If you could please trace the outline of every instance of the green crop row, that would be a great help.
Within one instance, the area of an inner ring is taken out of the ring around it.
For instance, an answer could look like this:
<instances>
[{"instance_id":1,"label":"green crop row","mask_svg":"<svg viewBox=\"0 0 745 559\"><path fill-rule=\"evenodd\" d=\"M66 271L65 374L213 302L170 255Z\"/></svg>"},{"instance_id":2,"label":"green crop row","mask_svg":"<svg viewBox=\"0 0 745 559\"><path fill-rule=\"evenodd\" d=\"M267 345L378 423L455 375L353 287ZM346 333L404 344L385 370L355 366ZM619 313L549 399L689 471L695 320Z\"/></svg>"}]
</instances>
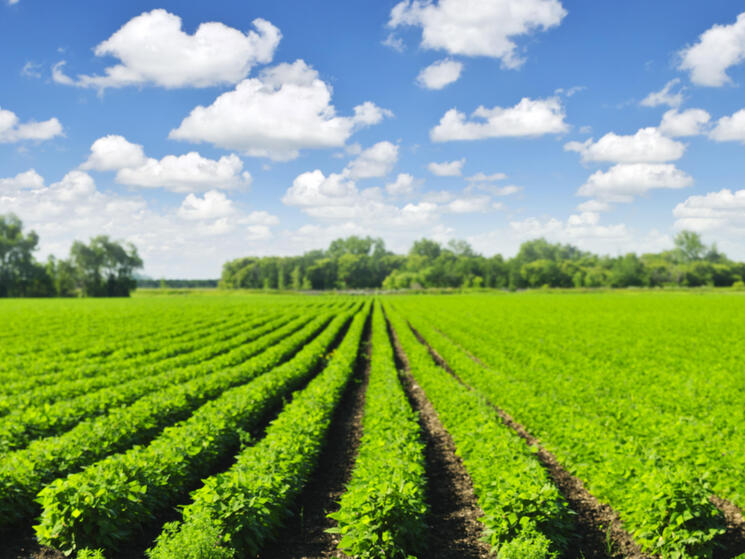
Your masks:
<instances>
[{"instance_id":1,"label":"green crop row","mask_svg":"<svg viewBox=\"0 0 745 559\"><path fill-rule=\"evenodd\" d=\"M99 389L121 384L145 376L151 376L170 370L205 361L220 353L228 350L221 342L228 340L236 347L249 340L247 333L269 322L274 317L263 317L255 320L243 322L211 335L205 331L198 342L191 342L186 345L167 346L151 355L152 361L144 362L140 360L114 361L105 368L93 367L81 370L73 370L63 375L53 375L58 377L53 385L21 387L17 386L13 388L13 393L0 396L0 416L5 415L13 410L23 409L32 406L48 405L57 401L66 400L84 393L88 394ZM289 322L294 316L286 315L281 318ZM96 374L90 375L93 370ZM15 383L19 385L26 383Z\"/></svg>"},{"instance_id":2,"label":"green crop row","mask_svg":"<svg viewBox=\"0 0 745 559\"><path fill-rule=\"evenodd\" d=\"M168 370L156 375L137 379L65 401L61 401L49 406L37 406L25 408L0 418L0 451L5 452L22 447L32 440L46 436L58 434L65 431L84 418L103 414L109 409L131 403L147 394L177 383L181 383L201 375L237 364L275 344L307 322L308 317L301 317L279 328L275 323L266 324L254 330L250 335L254 341L231 350L223 355L202 363L197 362L192 365L175 370Z\"/></svg>"},{"instance_id":3,"label":"green crop row","mask_svg":"<svg viewBox=\"0 0 745 559\"><path fill-rule=\"evenodd\" d=\"M410 372L430 400L445 428L452 436L457 452L472 480L476 496L484 515L482 519L488 541L502 559L532 559L555 557L564 550L572 530L572 516L567 504L534 455L523 441L499 420L495 411L484 398L460 384L447 372L436 364L426 347L418 341L403 317L387 305L388 316L406 358Z\"/></svg>"},{"instance_id":4,"label":"green crop row","mask_svg":"<svg viewBox=\"0 0 745 559\"><path fill-rule=\"evenodd\" d=\"M342 535L339 548L352 557L388 559L404 558L423 552L427 529L426 480L423 449L417 417L410 407L399 380L384 317L378 302L372 317L372 343L369 378L362 421L363 433L351 478L341 499L339 510L328 515L338 523L333 531Z\"/></svg>"},{"instance_id":5,"label":"green crop row","mask_svg":"<svg viewBox=\"0 0 745 559\"><path fill-rule=\"evenodd\" d=\"M344 339L321 374L293 399L268 429L262 440L240 453L234 466L225 472L205 480L204 486L192 494L192 503L183 509L183 520L166 526L155 547L147 552L151 559L208 559L255 555L267 540L272 537L290 512L290 508L316 467L333 414L351 378L358 355L363 329L370 309L367 304L364 311L356 316Z\"/></svg>"},{"instance_id":6,"label":"green crop row","mask_svg":"<svg viewBox=\"0 0 745 559\"><path fill-rule=\"evenodd\" d=\"M460 316L437 312L435 321L448 338L431 330L426 335L440 352L456 352L450 338L488 364L463 377L476 389L505 408L508 412L534 432L567 469L580 478L594 495L617 510L626 528L645 551L668 558L711 558L725 527L724 517L709 500L715 484L738 475L723 469L727 464L737 463L731 447L736 431L724 428L706 433L720 417L725 410L737 414L739 408L729 404L710 406L704 413L664 404L673 389L681 398L689 389L679 390L682 378L687 378L693 389L703 393L708 385L694 375L666 374L664 366L654 366L654 356L639 356L622 345L610 349L602 324L595 327L589 355L570 356L585 344L586 332L572 332L573 325L541 329L541 342L529 350L518 340L503 347L502 329L489 328ZM407 315L426 332L433 318L429 310L407 306ZM642 328L649 326L644 319L623 317L619 312L615 318ZM629 358L649 363L653 376L646 371L634 372L639 365ZM519 337L520 329L503 332L506 338ZM678 363L685 368L696 361L691 357ZM622 341L627 333L619 329L612 334ZM657 341L667 337L655 324ZM685 354L685 349L671 345L671 352ZM664 396L660 379L666 379L667 392ZM722 395L724 401L734 394ZM572 344L565 343L572 334Z\"/></svg>"},{"instance_id":7,"label":"green crop row","mask_svg":"<svg viewBox=\"0 0 745 559\"><path fill-rule=\"evenodd\" d=\"M120 323L111 321L109 317L83 328L70 329L70 322L80 324L72 316L56 330L44 333L39 324L27 325L26 336L11 342L7 345L8 353L0 366L0 379L10 374L29 373L42 376L65 367L91 363L104 364L109 358L143 353L157 346L155 340L168 340L190 335L214 323L214 316L182 311L160 315L145 314L130 317ZM245 315L245 309L225 309L227 315ZM28 338L28 325L37 337ZM49 340L53 343L42 343Z\"/></svg>"},{"instance_id":8,"label":"green crop row","mask_svg":"<svg viewBox=\"0 0 745 559\"><path fill-rule=\"evenodd\" d=\"M334 318L328 328L316 339L302 348L293 359L251 382L231 390L200 408L185 421L167 429L147 446L134 448L127 452L110 456L78 473L54 481L39 493L42 512L39 523L35 528L39 542L67 551L82 547L99 547L114 548L133 534L158 512L169 507L223 458L237 448L242 430L250 430L311 374L354 311L349 311ZM278 344L276 353L281 356L291 353L303 340L288 338Z\"/></svg>"},{"instance_id":9,"label":"green crop row","mask_svg":"<svg viewBox=\"0 0 745 559\"><path fill-rule=\"evenodd\" d=\"M190 381L147 395L130 406L114 408L109 414L84 421L60 436L36 440L24 449L9 453L0 459L0 529L32 516L38 508L32 499L44 485L59 477L76 471L115 452L120 452L135 444L146 444L165 427L189 416L193 410L230 388L247 382L275 366L288 357L321 329L330 318L330 314L323 314L294 334L290 335L277 345L234 367L221 371L200 375Z\"/></svg>"},{"instance_id":10,"label":"green crop row","mask_svg":"<svg viewBox=\"0 0 745 559\"><path fill-rule=\"evenodd\" d=\"M14 373L5 373L2 377L4 385L0 388L0 393L8 395L56 383L61 380L70 380L98 375L115 370L120 366L131 367L150 364L165 358L176 356L180 353L192 350L199 345L206 332L213 336L219 333L231 333L240 323L254 322L264 316L267 321L273 314L265 312L255 313L250 316L235 316L213 322L198 321L194 330L180 336L155 335L151 337L147 351L133 353L129 352L115 352L103 359L86 359L79 361L52 359L50 363L44 365L43 360L35 358L33 362L35 367L40 368L44 373L30 375L24 370Z\"/></svg>"}]
</instances>

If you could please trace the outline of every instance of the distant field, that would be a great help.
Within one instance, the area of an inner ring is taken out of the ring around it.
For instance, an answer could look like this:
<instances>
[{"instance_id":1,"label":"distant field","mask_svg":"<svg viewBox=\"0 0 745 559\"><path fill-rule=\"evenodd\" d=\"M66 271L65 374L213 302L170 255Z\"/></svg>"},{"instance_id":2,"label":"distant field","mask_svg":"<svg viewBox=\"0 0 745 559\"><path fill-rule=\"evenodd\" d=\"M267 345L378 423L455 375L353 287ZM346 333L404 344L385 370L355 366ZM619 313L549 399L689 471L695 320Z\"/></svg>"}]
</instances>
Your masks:
<instances>
[{"instance_id":1,"label":"distant field","mask_svg":"<svg viewBox=\"0 0 745 559\"><path fill-rule=\"evenodd\" d=\"M120 300L10 300L0 302L0 535L0 558L75 556L178 558L267 557L486 557L495 552L502 559L648 557L734 558L745 552L745 300L736 293L549 293L358 296L230 294L211 293Z\"/></svg>"}]
</instances>

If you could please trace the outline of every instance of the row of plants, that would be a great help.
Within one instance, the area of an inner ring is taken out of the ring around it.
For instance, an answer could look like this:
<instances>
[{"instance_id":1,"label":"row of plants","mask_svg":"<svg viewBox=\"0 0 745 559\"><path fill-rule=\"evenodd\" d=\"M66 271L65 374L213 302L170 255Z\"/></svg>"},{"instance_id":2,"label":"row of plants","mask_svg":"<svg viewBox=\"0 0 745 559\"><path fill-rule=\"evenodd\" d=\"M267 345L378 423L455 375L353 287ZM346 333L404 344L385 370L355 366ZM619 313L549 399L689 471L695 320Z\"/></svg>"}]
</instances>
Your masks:
<instances>
[{"instance_id":1,"label":"row of plants","mask_svg":"<svg viewBox=\"0 0 745 559\"><path fill-rule=\"evenodd\" d=\"M709 499L713 493L736 501L743 490L742 472L745 437L742 426L742 391L727 355L737 347L717 347L720 342L700 343L700 337L719 332L725 340L729 335L723 321L720 326L712 323L728 313L723 309L712 315L717 302L709 301L705 310L695 300L663 299L656 302L650 298L636 304L627 302L626 308L615 306L606 315L603 301L594 301L594 312L583 317L584 302L546 302L557 307L567 306L563 313L538 314L528 300L517 305L523 313L503 313L499 321L483 312L480 319L466 318L466 314L449 314L445 307L433 314L422 305L407 305L407 313L441 354L464 353L453 341L486 363L469 373L464 365L463 376L475 389L496 402L537 435L566 468L581 479L594 495L617 510L627 529L646 552L668 558L711 558L725 529L725 518ZM674 305L680 318L691 312L706 312L710 322L705 330L693 320L683 320L672 328L666 319L668 305ZM443 334L431 331L433 319ZM563 318L573 312L572 323ZM512 304L499 305L508 312Z\"/></svg>"},{"instance_id":2,"label":"row of plants","mask_svg":"<svg viewBox=\"0 0 745 559\"><path fill-rule=\"evenodd\" d=\"M42 543L67 552L84 547L115 549L162 511L176 503L201 479L238 448L242 433L249 433L289 394L311 376L336 338L355 311L348 311L335 317L327 328L315 339L303 347L291 360L250 382L230 390L196 410L187 420L166 429L148 445L135 447L124 453L112 455L80 472L52 482L38 494L43 512L35 528L38 540Z\"/></svg>"},{"instance_id":3,"label":"row of plants","mask_svg":"<svg viewBox=\"0 0 745 559\"><path fill-rule=\"evenodd\" d=\"M151 376L147 376L64 401L60 401L48 406L33 406L17 410L0 418L0 454L22 447L32 440L46 436L59 434L72 427L82 419L102 414L112 408L129 404L145 395L208 373L239 364L254 355L271 347L288 335L302 327L310 317L300 317L279 328L274 329L271 324L260 327L255 331L254 341L244 344L205 362L195 362L191 365Z\"/></svg>"},{"instance_id":4,"label":"row of plants","mask_svg":"<svg viewBox=\"0 0 745 559\"><path fill-rule=\"evenodd\" d=\"M121 384L145 376L151 376L205 361L251 340L248 333L263 326L274 323L276 328L296 317L292 315L285 315L278 318L269 316L247 321L243 320L213 334L205 332L200 339L183 344L169 345L166 341L162 350L151 353L152 361L144 362L140 360L114 360L104 368L93 366L82 368L71 368L64 372L48 375L56 378L53 382L35 385L34 378L23 381L18 381L7 387L5 394L0 395L0 417L12 411L34 406L48 405L57 401L70 399L81 394L89 394L100 389ZM231 346L225 345L226 340Z\"/></svg>"},{"instance_id":5,"label":"row of plants","mask_svg":"<svg viewBox=\"0 0 745 559\"><path fill-rule=\"evenodd\" d=\"M182 521L167 524L148 555L152 559L175 559L192 558L209 559L256 555L268 539L272 538L291 511L291 507L315 469L334 413L349 383L359 357L360 343L370 307L366 304L364 310L356 315L343 340L328 362L326 368L299 393L268 428L265 437L239 454L235 463L229 470L205 480L204 485L192 494L192 503L182 509Z\"/></svg>"},{"instance_id":6,"label":"row of plants","mask_svg":"<svg viewBox=\"0 0 745 559\"><path fill-rule=\"evenodd\" d=\"M39 509L33 498L46 484L60 477L79 470L113 453L121 452L136 444L146 444L161 433L163 428L189 417L193 411L231 388L242 385L270 370L294 354L330 320L330 314L324 314L307 324L304 328L280 341L273 347L236 366L221 371L203 374L185 383L171 386L143 397L131 405L115 408L105 415L83 421L62 435L34 440L26 448L7 454L0 459L0 529L31 517Z\"/></svg>"},{"instance_id":7,"label":"row of plants","mask_svg":"<svg viewBox=\"0 0 745 559\"><path fill-rule=\"evenodd\" d=\"M187 351L189 346L199 342L206 332L215 333L224 331L237 324L257 318L268 313L226 315L221 321L217 316L205 321L204 319L193 321L187 331L173 332L165 325L166 332L153 334L145 341L131 343L131 347L123 347L108 354L97 358L52 355L46 356L34 356L33 360L24 358L26 365L33 365L29 372L21 366L17 370L0 373L0 377L6 384L0 389L1 393L13 393L18 385L31 387L54 383L58 376L63 377L73 371L81 371L82 375L89 376L111 370L124 363L128 365L140 364L145 365L170 356L178 355L179 349L184 348L181 352Z\"/></svg>"},{"instance_id":8,"label":"row of plants","mask_svg":"<svg viewBox=\"0 0 745 559\"><path fill-rule=\"evenodd\" d=\"M478 503L484 514L481 520L486 538L500 559L537 559L558 557L566 548L573 528L572 514L566 502L528 446L499 419L496 412L486 399L461 384L443 368L437 365L427 348L418 341L403 316L388 304L386 311L398 342L404 354L409 370L432 404L442 424L452 437L456 450L471 478Z\"/></svg>"},{"instance_id":9,"label":"row of plants","mask_svg":"<svg viewBox=\"0 0 745 559\"><path fill-rule=\"evenodd\" d=\"M402 559L425 552L427 524L426 481L424 450L416 414L411 408L399 380L385 319L379 303L376 303L372 319L370 369L362 422L362 435L352 474L339 503L339 510L328 515L338 524L333 531L342 535L338 547L350 556L359 558Z\"/></svg>"},{"instance_id":10,"label":"row of plants","mask_svg":"<svg viewBox=\"0 0 745 559\"><path fill-rule=\"evenodd\" d=\"M0 375L9 372L26 371L36 375L56 370L64 364L77 365L88 363L104 364L110 355L149 348L156 339L168 339L195 332L212 323L216 317L199 306L195 309L176 309L167 313L153 313L144 308L129 312L118 308L114 313L121 321L112 321L108 312L97 316L84 309L66 309L55 316L48 311L34 320L36 313L24 306L24 312L14 325L12 310L8 317L10 321L5 342L0 350ZM226 314L244 314L245 310L236 307L223 309Z\"/></svg>"}]
</instances>

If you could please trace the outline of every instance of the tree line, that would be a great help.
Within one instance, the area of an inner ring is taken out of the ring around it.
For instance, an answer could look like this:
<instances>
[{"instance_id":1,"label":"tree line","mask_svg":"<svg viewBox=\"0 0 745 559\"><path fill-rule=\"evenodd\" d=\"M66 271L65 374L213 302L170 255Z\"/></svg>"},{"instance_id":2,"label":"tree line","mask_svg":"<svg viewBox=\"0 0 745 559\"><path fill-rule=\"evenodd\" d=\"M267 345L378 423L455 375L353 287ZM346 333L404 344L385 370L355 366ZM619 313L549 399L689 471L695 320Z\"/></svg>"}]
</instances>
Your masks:
<instances>
[{"instance_id":1,"label":"tree line","mask_svg":"<svg viewBox=\"0 0 745 559\"><path fill-rule=\"evenodd\" d=\"M405 256L386 250L383 239L357 236L334 240L327 250L312 250L300 256L284 257L244 257L225 263L219 285L223 288L280 289L308 290L349 289L469 288L476 287L511 289L546 287L647 287L686 286L745 287L745 263L731 261L713 245L706 245L698 233L683 230L675 237L673 249L657 253L603 256L584 251L569 244L551 243L543 238L524 242L515 257L506 259L499 254L489 257L477 254L467 242L455 240L445 244L428 239L417 240Z\"/></svg>"},{"instance_id":2,"label":"tree line","mask_svg":"<svg viewBox=\"0 0 745 559\"><path fill-rule=\"evenodd\" d=\"M134 271L143 267L143 263L134 244L114 241L103 235L92 238L88 244L78 241L73 242L68 259L58 259L51 255L45 263L37 261L33 254L38 248L39 236L33 231L24 234L22 221L15 215L0 215L0 297L67 297L79 295L89 297L127 297L136 286Z\"/></svg>"}]
</instances>

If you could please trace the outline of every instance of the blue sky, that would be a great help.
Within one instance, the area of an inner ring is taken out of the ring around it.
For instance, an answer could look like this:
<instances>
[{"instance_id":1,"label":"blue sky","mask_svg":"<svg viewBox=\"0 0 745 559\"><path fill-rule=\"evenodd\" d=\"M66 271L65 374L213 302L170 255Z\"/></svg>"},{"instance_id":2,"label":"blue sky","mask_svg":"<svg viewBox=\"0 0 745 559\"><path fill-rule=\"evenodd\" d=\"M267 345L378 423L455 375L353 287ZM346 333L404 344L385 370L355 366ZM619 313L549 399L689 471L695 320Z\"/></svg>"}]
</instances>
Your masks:
<instances>
[{"instance_id":1,"label":"blue sky","mask_svg":"<svg viewBox=\"0 0 745 559\"><path fill-rule=\"evenodd\" d=\"M522 241L540 236L608 254L666 249L679 229L695 229L732 257L745 259L745 11L732 1L585 2L561 0L420 0L373 2L133 2L129 3L0 1L0 213L14 212L41 235L39 256L65 255L72 241L103 233L134 242L145 260L145 272L155 277L217 277L223 261L244 255L297 254L349 234L382 236L391 250L404 251L419 237L467 239L480 253L513 255Z\"/></svg>"}]
</instances>

